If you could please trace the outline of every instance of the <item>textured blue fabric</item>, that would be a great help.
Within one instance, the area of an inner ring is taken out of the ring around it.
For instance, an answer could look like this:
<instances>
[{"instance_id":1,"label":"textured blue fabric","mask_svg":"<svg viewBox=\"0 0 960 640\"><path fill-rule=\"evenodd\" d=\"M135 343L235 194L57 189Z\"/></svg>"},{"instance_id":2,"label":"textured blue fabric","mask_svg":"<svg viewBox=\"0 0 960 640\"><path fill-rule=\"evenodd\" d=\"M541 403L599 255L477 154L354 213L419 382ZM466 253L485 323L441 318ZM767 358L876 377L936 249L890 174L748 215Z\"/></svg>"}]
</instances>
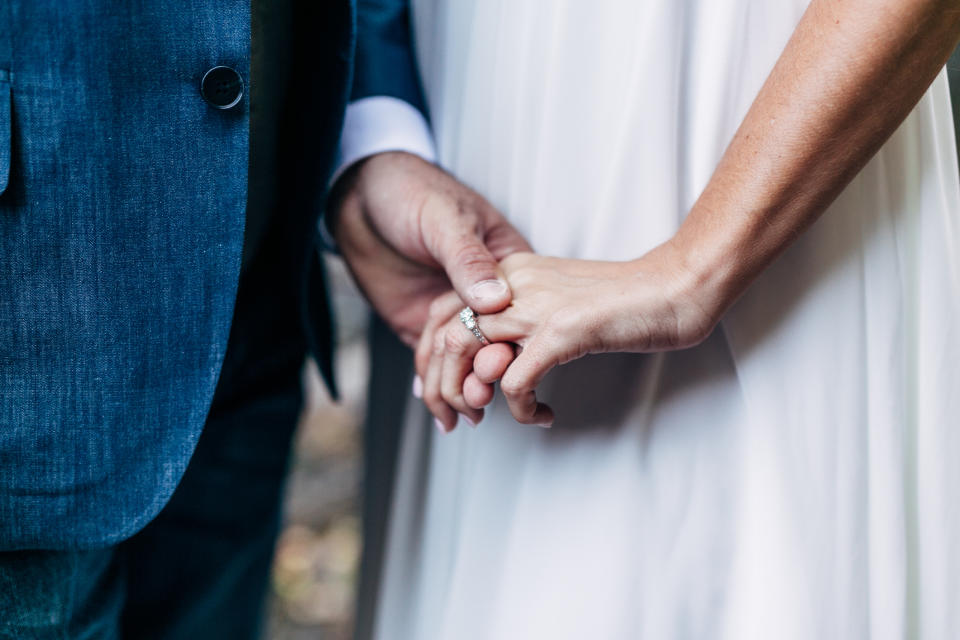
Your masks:
<instances>
[{"instance_id":1,"label":"textured blue fabric","mask_svg":"<svg viewBox=\"0 0 960 640\"><path fill-rule=\"evenodd\" d=\"M300 374L305 354L305 341L298 321L295 274L279 272L275 255L285 252L284 239L274 233L276 224L266 229L262 249L241 276L226 355L210 411L186 471L169 502L147 526L131 538L104 550L0 552L0 639L103 639L116 636L138 640L253 640L260 636L269 571L280 522L281 498L291 441L302 401Z\"/></svg>"},{"instance_id":2,"label":"textured blue fabric","mask_svg":"<svg viewBox=\"0 0 960 640\"><path fill-rule=\"evenodd\" d=\"M159 512L179 482L202 429L224 357L236 293L243 236L248 164L249 99L229 110L213 110L199 94L200 78L214 65L228 65L249 79L250 1L244 0L118 3L111 0L0 0L0 60L0 102L9 87L9 109L0 108L0 169L10 172L0 201L0 549L103 547L131 536ZM283 221L274 232L287 239L287 259L300 276L301 319L308 343L329 379L331 340L322 271L316 263L316 220L321 211L350 86L355 32L352 1L297 2L290 87L283 102L277 210ZM395 65L390 46L364 48L384 66ZM418 90L390 83L381 92L408 98ZM2 148L5 132L10 136L8 160ZM386 5L363 10L396 13Z\"/></svg>"},{"instance_id":3,"label":"textured blue fabric","mask_svg":"<svg viewBox=\"0 0 960 640\"><path fill-rule=\"evenodd\" d=\"M418 75L414 52L411 42L410 12L407 0L356 0L358 8L357 27L359 36L357 41L355 61L355 76L352 88L351 99L356 100L372 96L388 95L405 100L426 114L426 105Z\"/></svg>"},{"instance_id":4,"label":"textured blue fabric","mask_svg":"<svg viewBox=\"0 0 960 640\"><path fill-rule=\"evenodd\" d=\"M169 503L142 531L118 545L128 575L121 636L138 640L253 640L259 636L272 557L280 522L282 493L292 439L302 402L301 373L306 346L297 320L294 279L272 270L271 253L283 251L282 241L267 229L262 250L241 277L235 315L223 368L208 418L187 469Z\"/></svg>"},{"instance_id":5,"label":"textured blue fabric","mask_svg":"<svg viewBox=\"0 0 960 640\"><path fill-rule=\"evenodd\" d=\"M9 76L9 71L0 68L0 195L5 191L9 181L9 177L11 146L11 129L10 124L11 112L10 108L11 96Z\"/></svg>"},{"instance_id":6,"label":"textured blue fabric","mask_svg":"<svg viewBox=\"0 0 960 640\"><path fill-rule=\"evenodd\" d=\"M120 637L120 615L124 599L125 573L117 561L117 554L112 549L77 551L30 551L0 552L0 640L114 640Z\"/></svg>"},{"instance_id":7,"label":"textured blue fabric","mask_svg":"<svg viewBox=\"0 0 960 640\"><path fill-rule=\"evenodd\" d=\"M249 29L247 13L210 7L176 13L159 6L49 0L12 1L12 153L10 182L0 201L0 384L0 548L116 542L141 527L157 512L182 474L203 422L224 353L237 278L245 207L247 131L245 109L213 111L197 93L201 75L215 64L227 64L247 75Z\"/></svg>"},{"instance_id":8,"label":"textured blue fabric","mask_svg":"<svg viewBox=\"0 0 960 640\"><path fill-rule=\"evenodd\" d=\"M955 124L954 130L958 157L960 157L960 47L957 47L952 54L947 63L946 67L948 74L948 82L951 98L952 111Z\"/></svg>"},{"instance_id":9,"label":"textured blue fabric","mask_svg":"<svg viewBox=\"0 0 960 640\"><path fill-rule=\"evenodd\" d=\"M5 191L9 181L9 177L11 146L10 104L11 100L10 81L11 55L11 34L12 22L10 18L10 7L0 4L0 195Z\"/></svg>"}]
</instances>

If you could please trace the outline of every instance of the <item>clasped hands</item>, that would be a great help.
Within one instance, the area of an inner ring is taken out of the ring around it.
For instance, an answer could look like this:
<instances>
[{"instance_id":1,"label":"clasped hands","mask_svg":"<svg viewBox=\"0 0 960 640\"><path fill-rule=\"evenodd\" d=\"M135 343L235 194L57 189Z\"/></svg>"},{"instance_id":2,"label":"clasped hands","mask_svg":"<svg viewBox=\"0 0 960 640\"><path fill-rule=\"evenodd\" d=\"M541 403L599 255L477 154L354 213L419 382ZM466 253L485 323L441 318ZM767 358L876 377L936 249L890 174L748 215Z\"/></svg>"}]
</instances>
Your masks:
<instances>
[{"instance_id":1,"label":"clasped hands","mask_svg":"<svg viewBox=\"0 0 960 640\"><path fill-rule=\"evenodd\" d=\"M535 388L551 369L589 354L609 352L649 352L679 349L694 345L706 337L715 323L691 295L691 284L669 245L662 245L635 261L611 262L546 257L527 252L515 252L499 262L500 269L512 292L512 302L503 311L478 315L477 324L491 344L485 346L463 324L458 315L465 303L454 290L436 298L430 308L429 318L416 348L415 361L421 395L442 431L453 430L459 413L474 425L483 418L483 408L492 401L497 380L512 415L519 423L550 426L555 418L551 408L537 399Z\"/></svg>"},{"instance_id":2,"label":"clasped hands","mask_svg":"<svg viewBox=\"0 0 960 640\"><path fill-rule=\"evenodd\" d=\"M520 423L548 426L554 421L553 409L537 400L535 387L551 369L588 354L607 352L650 352L684 348L703 341L718 321L720 308L704 290L710 279L691 267L682 248L670 240L631 262L609 262L547 257L534 254L525 239L482 197L433 165L404 153L383 153L362 162L338 182L332 199L336 217L334 232L344 257L366 298L403 341L414 348L418 381L414 386L444 432L454 429L459 414L475 424L483 417L483 408L492 401L497 379L513 417ZM484 347L457 315L467 305L475 310L481 330L492 344Z\"/></svg>"}]
</instances>

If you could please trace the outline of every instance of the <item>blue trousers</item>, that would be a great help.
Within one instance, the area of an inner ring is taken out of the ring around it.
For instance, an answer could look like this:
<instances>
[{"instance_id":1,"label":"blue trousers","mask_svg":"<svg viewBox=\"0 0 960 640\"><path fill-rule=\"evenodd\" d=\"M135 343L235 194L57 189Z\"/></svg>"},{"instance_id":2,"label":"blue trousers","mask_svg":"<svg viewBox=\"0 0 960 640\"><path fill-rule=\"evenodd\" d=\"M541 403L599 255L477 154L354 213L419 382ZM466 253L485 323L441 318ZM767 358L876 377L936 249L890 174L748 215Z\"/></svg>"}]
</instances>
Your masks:
<instances>
[{"instance_id":1,"label":"blue trousers","mask_svg":"<svg viewBox=\"0 0 960 640\"><path fill-rule=\"evenodd\" d=\"M147 527L127 541L108 549L85 551L43 550L0 553L0 638L21 640L44 639L243 639L258 637L272 556L279 527L281 498L289 459L290 445L302 402L300 373L306 350L297 315L294 292L279 284L296 278L280 278L272 269L252 267L243 275L226 360L208 419L185 475L168 505Z\"/></svg>"}]
</instances>

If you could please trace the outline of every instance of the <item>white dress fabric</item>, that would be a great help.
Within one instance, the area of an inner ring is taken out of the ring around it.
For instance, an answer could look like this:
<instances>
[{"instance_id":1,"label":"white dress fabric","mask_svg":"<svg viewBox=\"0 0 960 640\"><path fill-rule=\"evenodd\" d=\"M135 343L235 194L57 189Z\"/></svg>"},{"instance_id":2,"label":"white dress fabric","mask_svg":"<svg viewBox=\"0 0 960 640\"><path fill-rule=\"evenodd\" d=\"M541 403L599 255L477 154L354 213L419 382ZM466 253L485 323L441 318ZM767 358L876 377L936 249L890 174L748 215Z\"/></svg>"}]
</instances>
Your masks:
<instances>
[{"instance_id":1,"label":"white dress fabric","mask_svg":"<svg viewBox=\"0 0 960 640\"><path fill-rule=\"evenodd\" d=\"M704 345L680 353L594 356L553 371L539 391L558 415L553 430L517 425L499 397L477 430L464 425L445 437L436 432L419 402L409 403L378 594L373 636L382 640L593 639L951 639L960 631L960 195L948 87L942 74L907 120L823 217L755 283ZM801 0L414 0L415 34L441 165L492 200L543 254L607 260L634 259L672 235L697 197L807 6Z\"/></svg>"}]
</instances>

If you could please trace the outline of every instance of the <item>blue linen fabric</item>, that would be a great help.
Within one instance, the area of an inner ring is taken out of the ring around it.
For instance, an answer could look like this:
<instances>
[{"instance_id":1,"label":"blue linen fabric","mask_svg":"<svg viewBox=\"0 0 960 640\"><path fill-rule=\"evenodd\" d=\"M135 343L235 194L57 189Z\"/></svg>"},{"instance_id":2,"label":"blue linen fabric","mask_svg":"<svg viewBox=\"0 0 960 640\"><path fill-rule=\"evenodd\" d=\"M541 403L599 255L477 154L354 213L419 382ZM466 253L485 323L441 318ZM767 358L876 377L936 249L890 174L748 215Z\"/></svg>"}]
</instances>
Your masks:
<instances>
[{"instance_id":1,"label":"blue linen fabric","mask_svg":"<svg viewBox=\"0 0 960 640\"><path fill-rule=\"evenodd\" d=\"M124 598L125 574L112 549L70 551L35 550L4 554L0 552L0 619L0 640L62 640L66 638L112 640L121 637L120 619Z\"/></svg>"},{"instance_id":2,"label":"blue linen fabric","mask_svg":"<svg viewBox=\"0 0 960 640\"><path fill-rule=\"evenodd\" d=\"M174 6L159 0L119 3L108 0L0 0L0 550L97 548L113 544L137 532L161 510L180 481L202 429L223 362L237 290L247 194L249 99L228 110L213 109L198 91L203 73L218 64L233 67L249 85L250 0L192 1ZM299 275L300 318L308 345L330 383L331 336L324 283L316 251L316 227L351 85L357 22L365 55L354 86L422 104L411 60L394 56L396 28L405 28L405 1L297 3L290 87L284 99L277 207L284 219L275 232L287 239L287 257Z\"/></svg>"},{"instance_id":3,"label":"blue linen fabric","mask_svg":"<svg viewBox=\"0 0 960 640\"><path fill-rule=\"evenodd\" d=\"M958 157L960 157L960 47L957 47L953 52L947 63L946 67L948 74L948 84L950 89L953 118L955 124L954 129Z\"/></svg>"}]
</instances>

